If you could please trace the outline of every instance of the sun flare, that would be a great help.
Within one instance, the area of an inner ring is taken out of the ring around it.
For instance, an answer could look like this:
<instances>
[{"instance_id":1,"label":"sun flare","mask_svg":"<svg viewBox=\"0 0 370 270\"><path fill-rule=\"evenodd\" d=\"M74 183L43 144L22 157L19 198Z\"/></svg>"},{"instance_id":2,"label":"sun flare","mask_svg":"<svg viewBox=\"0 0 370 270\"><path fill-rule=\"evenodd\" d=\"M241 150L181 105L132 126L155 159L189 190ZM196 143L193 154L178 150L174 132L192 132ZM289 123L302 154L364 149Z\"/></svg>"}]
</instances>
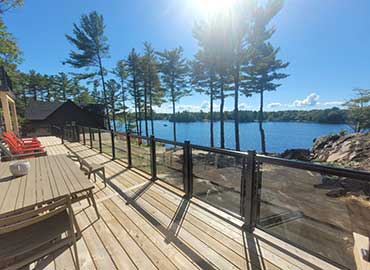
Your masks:
<instances>
[{"instance_id":1,"label":"sun flare","mask_svg":"<svg viewBox=\"0 0 370 270\"><path fill-rule=\"evenodd\" d=\"M226 12L235 4L237 0L192 0L194 8L199 12L203 14L204 15L210 15L219 13Z\"/></svg>"}]
</instances>

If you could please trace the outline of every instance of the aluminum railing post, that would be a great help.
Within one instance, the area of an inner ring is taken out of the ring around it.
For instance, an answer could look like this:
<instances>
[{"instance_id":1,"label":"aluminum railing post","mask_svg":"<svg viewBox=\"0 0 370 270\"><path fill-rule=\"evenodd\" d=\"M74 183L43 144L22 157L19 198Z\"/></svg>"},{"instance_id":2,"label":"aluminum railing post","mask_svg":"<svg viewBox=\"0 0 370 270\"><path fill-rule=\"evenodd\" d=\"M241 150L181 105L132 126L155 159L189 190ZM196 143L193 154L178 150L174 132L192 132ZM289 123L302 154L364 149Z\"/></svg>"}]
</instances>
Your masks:
<instances>
[{"instance_id":1,"label":"aluminum railing post","mask_svg":"<svg viewBox=\"0 0 370 270\"><path fill-rule=\"evenodd\" d=\"M131 144L131 139L130 132L127 132L126 136L127 140L127 145L128 161L128 167L131 168L132 166L132 159Z\"/></svg>"},{"instance_id":2,"label":"aluminum railing post","mask_svg":"<svg viewBox=\"0 0 370 270\"><path fill-rule=\"evenodd\" d=\"M112 155L112 156L113 161L116 157L115 152L115 135L113 130L109 131L111 132L111 139Z\"/></svg>"},{"instance_id":3,"label":"aluminum railing post","mask_svg":"<svg viewBox=\"0 0 370 270\"><path fill-rule=\"evenodd\" d=\"M89 131L90 145L91 150L93 147L93 145L92 134L90 126L88 129Z\"/></svg>"},{"instance_id":4,"label":"aluminum railing post","mask_svg":"<svg viewBox=\"0 0 370 270\"><path fill-rule=\"evenodd\" d=\"M102 144L101 135L101 131L102 130L98 129L98 133L99 145L99 152L102 153Z\"/></svg>"},{"instance_id":5,"label":"aluminum railing post","mask_svg":"<svg viewBox=\"0 0 370 270\"><path fill-rule=\"evenodd\" d=\"M153 181L157 179L157 175L156 158L156 150L155 139L153 135L151 136L150 137L150 152L151 170L151 174L152 178L151 178Z\"/></svg>"},{"instance_id":6,"label":"aluminum railing post","mask_svg":"<svg viewBox=\"0 0 370 270\"><path fill-rule=\"evenodd\" d=\"M244 162L243 171L243 177L242 181L245 181L244 188L242 192L244 196L244 202L241 206L245 208L241 211L244 215L246 231L253 232L257 222L257 211L259 202L258 201L258 183L256 175L256 151L248 151L247 162Z\"/></svg>"},{"instance_id":7,"label":"aluminum railing post","mask_svg":"<svg viewBox=\"0 0 370 270\"><path fill-rule=\"evenodd\" d=\"M82 128L83 142L84 145L86 145L86 140L85 133L85 129L83 126Z\"/></svg>"},{"instance_id":8,"label":"aluminum railing post","mask_svg":"<svg viewBox=\"0 0 370 270\"><path fill-rule=\"evenodd\" d=\"M184 149L183 147L184 155L183 153L184 159L183 177L184 190L186 198L190 199L192 197L193 189L193 184L192 165L192 149L189 141L185 141L184 144Z\"/></svg>"}]
</instances>

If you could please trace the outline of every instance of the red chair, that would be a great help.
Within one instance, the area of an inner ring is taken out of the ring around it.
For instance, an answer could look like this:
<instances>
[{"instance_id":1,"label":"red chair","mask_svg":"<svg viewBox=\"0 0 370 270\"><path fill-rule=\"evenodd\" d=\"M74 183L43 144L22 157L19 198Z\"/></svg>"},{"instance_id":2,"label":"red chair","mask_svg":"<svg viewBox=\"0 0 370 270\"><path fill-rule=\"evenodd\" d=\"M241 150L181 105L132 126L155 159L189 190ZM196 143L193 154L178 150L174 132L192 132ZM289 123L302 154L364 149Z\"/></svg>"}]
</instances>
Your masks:
<instances>
[{"instance_id":1,"label":"red chair","mask_svg":"<svg viewBox=\"0 0 370 270\"><path fill-rule=\"evenodd\" d=\"M22 139L18 138L13 132L6 131L8 132L3 132L3 137L4 137L13 142L15 143L13 144L18 144L22 147L41 147L41 144L39 140L36 139L38 138L30 138Z\"/></svg>"},{"instance_id":2,"label":"red chair","mask_svg":"<svg viewBox=\"0 0 370 270\"><path fill-rule=\"evenodd\" d=\"M10 150L12 154L19 155L31 153L42 153L46 152L44 147L40 146L35 146L31 145L27 146L23 146L19 145L16 141L9 139L9 137L5 136L1 136L1 139L6 142L9 147L9 151Z\"/></svg>"}]
</instances>

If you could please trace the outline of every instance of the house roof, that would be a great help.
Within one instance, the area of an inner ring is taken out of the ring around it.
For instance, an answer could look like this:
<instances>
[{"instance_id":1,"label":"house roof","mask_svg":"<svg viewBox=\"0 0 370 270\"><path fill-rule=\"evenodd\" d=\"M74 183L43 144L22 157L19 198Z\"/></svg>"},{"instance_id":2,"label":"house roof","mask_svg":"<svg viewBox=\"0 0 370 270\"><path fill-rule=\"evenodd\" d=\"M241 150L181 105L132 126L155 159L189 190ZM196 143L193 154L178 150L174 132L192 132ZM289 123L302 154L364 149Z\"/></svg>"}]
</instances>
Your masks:
<instances>
[{"instance_id":1,"label":"house roof","mask_svg":"<svg viewBox=\"0 0 370 270\"><path fill-rule=\"evenodd\" d=\"M44 120L51 114L64 104L63 102L44 102L32 100L28 105L26 108L25 113L25 118L28 120Z\"/></svg>"}]
</instances>

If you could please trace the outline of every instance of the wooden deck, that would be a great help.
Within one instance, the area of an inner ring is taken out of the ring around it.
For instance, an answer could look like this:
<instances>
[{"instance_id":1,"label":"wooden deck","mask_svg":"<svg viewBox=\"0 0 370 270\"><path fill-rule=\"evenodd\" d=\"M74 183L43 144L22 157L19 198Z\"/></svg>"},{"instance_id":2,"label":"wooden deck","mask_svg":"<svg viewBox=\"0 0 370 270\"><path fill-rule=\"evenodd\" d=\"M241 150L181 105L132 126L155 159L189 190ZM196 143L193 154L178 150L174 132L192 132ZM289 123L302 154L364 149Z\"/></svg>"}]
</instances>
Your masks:
<instances>
[{"instance_id":1,"label":"wooden deck","mask_svg":"<svg viewBox=\"0 0 370 270\"><path fill-rule=\"evenodd\" d=\"M134 169L128 170L123 163L113 161L107 156L76 143L67 145L92 162L104 164L110 185L105 188L99 178L95 185L95 194L101 218L97 220L93 207L88 207L85 202L77 203L74 207L83 236L78 242L78 247L81 269L229 269L323 269L327 270L336 268L302 251L296 249L258 230L253 235L244 232L239 228L242 222L196 199L189 201L182 199L183 194L160 181L150 182L148 176ZM27 267L31 269L74 269L71 249L66 249ZM68 154L68 149L55 137L40 138L47 149L49 155Z\"/></svg>"}]
</instances>

